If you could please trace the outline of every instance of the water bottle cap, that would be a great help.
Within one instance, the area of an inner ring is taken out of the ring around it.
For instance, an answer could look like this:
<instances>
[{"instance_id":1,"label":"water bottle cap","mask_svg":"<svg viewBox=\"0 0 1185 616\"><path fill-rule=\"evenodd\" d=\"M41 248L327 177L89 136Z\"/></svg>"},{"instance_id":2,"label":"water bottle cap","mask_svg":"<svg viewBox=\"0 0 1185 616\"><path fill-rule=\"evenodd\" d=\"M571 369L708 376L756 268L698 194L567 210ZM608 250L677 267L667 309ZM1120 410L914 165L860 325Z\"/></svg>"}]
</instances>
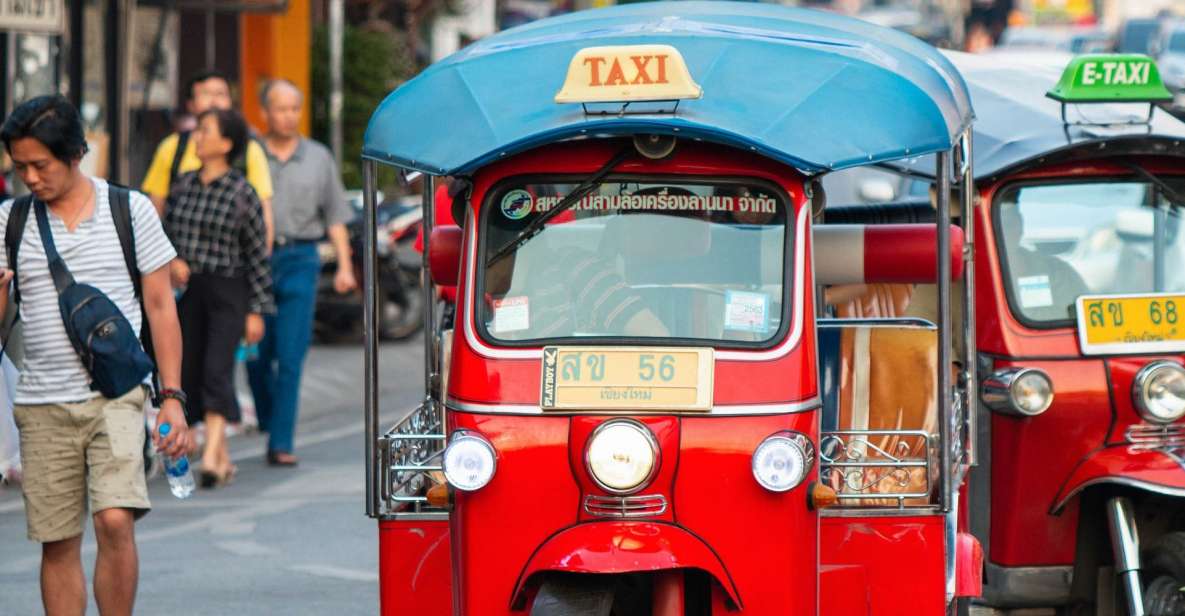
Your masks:
<instances>
[{"instance_id":1,"label":"water bottle cap","mask_svg":"<svg viewBox=\"0 0 1185 616\"><path fill-rule=\"evenodd\" d=\"M171 429L171 425L167 422L161 424L159 428L159 432L162 437L166 436L170 433Z\"/></svg>"}]
</instances>

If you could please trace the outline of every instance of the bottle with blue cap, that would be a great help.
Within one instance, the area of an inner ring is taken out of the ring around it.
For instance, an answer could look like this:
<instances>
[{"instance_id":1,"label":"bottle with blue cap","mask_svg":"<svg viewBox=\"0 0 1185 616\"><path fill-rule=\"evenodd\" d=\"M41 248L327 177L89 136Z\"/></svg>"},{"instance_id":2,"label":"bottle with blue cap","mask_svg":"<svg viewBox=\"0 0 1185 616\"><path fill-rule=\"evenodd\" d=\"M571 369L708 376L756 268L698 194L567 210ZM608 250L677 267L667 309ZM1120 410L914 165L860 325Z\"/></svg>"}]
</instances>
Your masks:
<instances>
[{"instance_id":1,"label":"bottle with blue cap","mask_svg":"<svg viewBox=\"0 0 1185 616\"><path fill-rule=\"evenodd\" d=\"M195 488L195 481L189 465L188 458L184 455L174 459L160 452L160 457L172 492L175 497L182 499L189 498ZM159 430L161 438L167 437L171 430L171 425L167 423L162 423Z\"/></svg>"}]
</instances>

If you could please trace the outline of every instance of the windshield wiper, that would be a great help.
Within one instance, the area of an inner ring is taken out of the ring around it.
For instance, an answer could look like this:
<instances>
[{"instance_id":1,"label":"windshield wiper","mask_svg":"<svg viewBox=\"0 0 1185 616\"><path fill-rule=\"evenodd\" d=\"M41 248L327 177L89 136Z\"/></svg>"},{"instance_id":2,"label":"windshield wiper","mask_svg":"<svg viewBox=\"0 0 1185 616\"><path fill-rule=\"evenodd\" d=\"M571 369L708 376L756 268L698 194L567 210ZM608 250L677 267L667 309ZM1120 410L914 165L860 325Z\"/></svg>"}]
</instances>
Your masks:
<instances>
[{"instance_id":1,"label":"windshield wiper","mask_svg":"<svg viewBox=\"0 0 1185 616\"><path fill-rule=\"evenodd\" d=\"M1161 178L1153 174L1146 169L1139 165L1134 163L1120 163L1124 166L1127 167L1160 189L1164 196L1169 200L1171 204L1177 207L1185 207L1185 198Z\"/></svg>"},{"instance_id":2,"label":"windshield wiper","mask_svg":"<svg viewBox=\"0 0 1185 616\"><path fill-rule=\"evenodd\" d=\"M499 248L486 262L486 267L490 267L516 250L540 232L546 223L562 212L567 210L597 188L607 176L631 154L636 150L632 146L624 149L617 154L604 165L578 185L565 197L553 207L533 220L517 235L511 240Z\"/></svg>"}]
</instances>

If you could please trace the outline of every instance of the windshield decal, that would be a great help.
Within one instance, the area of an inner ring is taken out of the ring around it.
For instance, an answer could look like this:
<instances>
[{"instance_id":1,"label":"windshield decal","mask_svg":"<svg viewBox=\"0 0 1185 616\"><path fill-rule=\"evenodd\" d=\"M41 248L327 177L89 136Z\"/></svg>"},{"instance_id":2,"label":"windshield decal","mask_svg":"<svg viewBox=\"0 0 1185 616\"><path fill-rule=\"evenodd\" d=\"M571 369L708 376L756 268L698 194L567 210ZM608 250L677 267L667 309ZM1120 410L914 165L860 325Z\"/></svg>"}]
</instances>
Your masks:
<instances>
[{"instance_id":1,"label":"windshield decal","mask_svg":"<svg viewBox=\"0 0 1185 616\"><path fill-rule=\"evenodd\" d=\"M1054 302L1048 275L1019 277L1017 281L1020 303L1025 308L1047 307L1053 305Z\"/></svg>"},{"instance_id":2,"label":"windshield decal","mask_svg":"<svg viewBox=\"0 0 1185 616\"><path fill-rule=\"evenodd\" d=\"M507 218L513 220L520 220L530 215L533 209L533 197L527 190L516 189L508 192L503 198L501 202L501 212Z\"/></svg>"},{"instance_id":3,"label":"windshield decal","mask_svg":"<svg viewBox=\"0 0 1185 616\"><path fill-rule=\"evenodd\" d=\"M777 213L777 200L767 197L738 197L717 195L671 194L596 194L588 195L571 207L572 211L709 211L772 214ZM563 197L540 197L534 205L535 211L546 212L553 208ZM520 190L513 190L503 200L503 208L504 214L506 209L506 200L513 194L527 192Z\"/></svg>"},{"instance_id":4,"label":"windshield decal","mask_svg":"<svg viewBox=\"0 0 1185 616\"><path fill-rule=\"evenodd\" d=\"M527 330L530 326L529 309L529 299L523 296L496 299L492 301L494 311L492 328L495 333L502 333Z\"/></svg>"},{"instance_id":5,"label":"windshield decal","mask_svg":"<svg viewBox=\"0 0 1185 616\"><path fill-rule=\"evenodd\" d=\"M768 294L728 290L726 294L726 301L724 323L726 329L764 334L768 332L769 326L769 298Z\"/></svg>"}]
</instances>

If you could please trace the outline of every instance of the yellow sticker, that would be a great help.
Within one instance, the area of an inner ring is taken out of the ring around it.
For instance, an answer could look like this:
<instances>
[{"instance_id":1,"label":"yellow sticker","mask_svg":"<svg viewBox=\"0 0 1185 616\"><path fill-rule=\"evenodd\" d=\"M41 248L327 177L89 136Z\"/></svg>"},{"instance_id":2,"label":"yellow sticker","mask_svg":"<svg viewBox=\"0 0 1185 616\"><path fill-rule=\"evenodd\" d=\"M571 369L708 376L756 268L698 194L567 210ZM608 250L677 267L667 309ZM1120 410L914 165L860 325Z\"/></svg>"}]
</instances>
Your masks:
<instances>
[{"instance_id":1,"label":"yellow sticker","mask_svg":"<svg viewBox=\"0 0 1185 616\"><path fill-rule=\"evenodd\" d=\"M554 99L558 103L595 103L649 101L666 101L701 98L703 90L693 80L683 57L675 47L669 45L596 46L582 49L571 60L563 86Z\"/></svg>"},{"instance_id":2,"label":"yellow sticker","mask_svg":"<svg viewBox=\"0 0 1185 616\"><path fill-rule=\"evenodd\" d=\"M1079 339L1083 354L1088 355L1119 353L1172 353L1185 351L1185 294L1145 294L1136 295L1080 296L1077 303Z\"/></svg>"},{"instance_id":3,"label":"yellow sticker","mask_svg":"<svg viewBox=\"0 0 1185 616\"><path fill-rule=\"evenodd\" d=\"M710 411L712 402L714 354L711 348L593 347L553 347L543 349L541 407L546 410Z\"/></svg>"}]
</instances>

